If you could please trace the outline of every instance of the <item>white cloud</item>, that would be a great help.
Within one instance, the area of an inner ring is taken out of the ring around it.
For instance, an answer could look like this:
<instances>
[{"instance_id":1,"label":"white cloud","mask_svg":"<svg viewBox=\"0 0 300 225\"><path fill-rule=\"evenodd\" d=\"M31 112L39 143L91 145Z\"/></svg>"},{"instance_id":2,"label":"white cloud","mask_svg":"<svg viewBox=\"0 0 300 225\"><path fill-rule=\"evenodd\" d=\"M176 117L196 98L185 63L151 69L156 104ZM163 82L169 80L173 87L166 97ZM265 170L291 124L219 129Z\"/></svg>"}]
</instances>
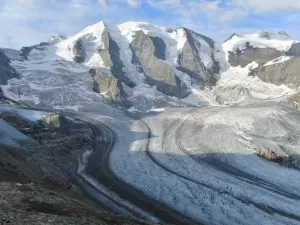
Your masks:
<instances>
[{"instance_id":1,"label":"white cloud","mask_svg":"<svg viewBox=\"0 0 300 225\"><path fill-rule=\"evenodd\" d=\"M211 0L0 0L0 30L2 31L0 37L0 47L20 48L22 46L35 44L39 42L47 40L50 36L59 33L66 35L71 35L79 31L89 25L103 20L110 23L119 23L131 20L145 20L159 25L172 27L185 26L218 39L225 39L224 34L234 29L231 26L231 21L237 21L250 15L253 23L255 23L253 15L257 14L274 13L283 13L290 12L289 22L285 21L286 24L295 24L288 27L294 33L299 32L294 30L296 22L300 9L300 0ZM142 10L152 9L160 10L161 17L157 16L151 16L151 13ZM139 6L147 6L140 9ZM268 27L267 23L262 26ZM239 32L240 28L234 32ZM258 22L262 25L261 21Z\"/></svg>"},{"instance_id":2,"label":"white cloud","mask_svg":"<svg viewBox=\"0 0 300 225\"><path fill-rule=\"evenodd\" d=\"M231 5L233 7L240 7L244 9L251 10L252 10L257 13L274 12L285 12L300 11L300 0L230 0L232 1L228 1L228 5Z\"/></svg>"}]
</instances>

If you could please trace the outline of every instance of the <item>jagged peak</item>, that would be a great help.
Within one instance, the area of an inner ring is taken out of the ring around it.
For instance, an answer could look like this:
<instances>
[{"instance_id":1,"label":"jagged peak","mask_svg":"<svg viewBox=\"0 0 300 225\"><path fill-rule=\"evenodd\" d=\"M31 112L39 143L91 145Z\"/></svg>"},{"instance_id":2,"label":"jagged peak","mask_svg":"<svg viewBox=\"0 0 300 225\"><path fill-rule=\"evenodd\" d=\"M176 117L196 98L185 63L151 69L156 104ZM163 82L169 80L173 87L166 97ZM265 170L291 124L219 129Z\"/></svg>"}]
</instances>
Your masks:
<instances>
[{"instance_id":1,"label":"jagged peak","mask_svg":"<svg viewBox=\"0 0 300 225\"><path fill-rule=\"evenodd\" d=\"M150 23L145 22L141 22L130 21L117 25L118 28L122 30L127 30L136 31L140 30L147 31L152 31L165 30L165 28L163 27L157 26Z\"/></svg>"},{"instance_id":2,"label":"jagged peak","mask_svg":"<svg viewBox=\"0 0 300 225\"><path fill-rule=\"evenodd\" d=\"M66 39L66 37L62 35L58 34L57 34L53 36L47 41L50 43L51 43L55 44L60 42Z\"/></svg>"},{"instance_id":3,"label":"jagged peak","mask_svg":"<svg viewBox=\"0 0 300 225\"><path fill-rule=\"evenodd\" d=\"M230 40L235 37L240 37L242 36L236 33L233 33L232 35L223 42L224 43Z\"/></svg>"},{"instance_id":4,"label":"jagged peak","mask_svg":"<svg viewBox=\"0 0 300 225\"><path fill-rule=\"evenodd\" d=\"M103 31L107 26L107 25L104 21L100 21L100 22L94 24L87 27L77 34L93 34L97 36L101 35Z\"/></svg>"},{"instance_id":5,"label":"jagged peak","mask_svg":"<svg viewBox=\"0 0 300 225\"><path fill-rule=\"evenodd\" d=\"M245 36L243 37L250 38L255 38L269 40L283 40L281 41L287 40L291 40L291 37L284 31L268 32L269 31L260 30L254 33L250 34L243 35Z\"/></svg>"}]
</instances>

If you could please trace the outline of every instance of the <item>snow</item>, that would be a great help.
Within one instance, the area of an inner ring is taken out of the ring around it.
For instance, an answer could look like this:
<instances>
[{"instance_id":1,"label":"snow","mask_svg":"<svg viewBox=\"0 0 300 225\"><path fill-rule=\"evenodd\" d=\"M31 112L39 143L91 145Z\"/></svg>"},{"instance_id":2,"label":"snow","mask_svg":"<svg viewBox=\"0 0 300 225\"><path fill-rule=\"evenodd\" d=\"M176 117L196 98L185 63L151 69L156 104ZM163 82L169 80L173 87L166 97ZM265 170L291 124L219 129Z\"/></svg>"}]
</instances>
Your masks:
<instances>
[{"instance_id":1,"label":"snow","mask_svg":"<svg viewBox=\"0 0 300 225\"><path fill-rule=\"evenodd\" d=\"M120 50L120 58L124 65L124 73L137 84L133 89L123 85L125 91L129 96L135 110L147 111L153 108L162 108L172 106L182 106L187 105L202 106L219 105L215 95L216 91L227 104L239 103L251 99L270 100L288 96L292 91L283 86L277 87L273 85L262 83L259 79L248 77L247 72L259 65L254 62L244 69L240 68L230 68L227 62L228 51L237 47L243 49L247 41L258 43L262 46L287 46L293 42L283 33L259 33L241 36L236 35L222 45L214 43L214 47L210 46L201 35L191 32L192 37L195 41L199 57L208 69L212 67L214 60L219 63L222 71L214 76L219 79L218 86L212 90L206 89L192 85L190 76L178 70L178 57L187 41L186 31L182 28L168 29L143 22L129 22L118 25L107 25L103 21L86 28L73 36L66 38L58 36L53 38L54 42L49 45L43 46L38 49L32 49L27 61L12 60L11 64L21 75L21 79L10 79L8 85L1 86L5 95L14 100L61 109L63 108L72 109L77 111L88 105L96 105L103 101L103 97L93 91L92 78L88 72L92 68L105 68L98 50L104 47L102 36L104 30L108 29L110 35L117 44ZM173 69L175 73L191 90L191 94L183 100L167 96L145 83L145 76L139 72L132 62L132 53L130 45L135 33L141 30L150 36L162 38L166 45L166 57L163 61ZM72 47L77 40L82 40L87 56L85 62L81 64L74 62L72 52ZM286 56L265 65L288 60Z\"/></svg>"},{"instance_id":2,"label":"snow","mask_svg":"<svg viewBox=\"0 0 300 225\"><path fill-rule=\"evenodd\" d=\"M239 35L235 35L231 38L222 44L224 50L227 55L229 51L234 52L238 50L242 50L246 47L246 43L249 42L251 46L259 48L274 48L280 51L288 51L294 43L298 43L298 41L291 40L291 39L286 37L286 35L281 35L277 33L268 33L268 38L264 38L261 32L258 32L253 34Z\"/></svg>"},{"instance_id":3,"label":"snow","mask_svg":"<svg viewBox=\"0 0 300 225\"><path fill-rule=\"evenodd\" d=\"M111 156L110 163L114 172L124 180L137 187L151 197L164 203L184 214L204 224L259 224L262 220L266 224L298 224L298 222L284 216L285 211L295 216L300 214L299 202L295 197L291 198L287 195L296 196L300 182L297 170L278 165L261 159L255 155L255 150L258 146L256 139L260 138L262 142L258 145L263 147L270 142L278 148L282 145L293 149L293 154L299 153L298 147L300 131L299 126L299 117L288 110L280 107L259 106L253 107L218 107L203 109L192 108L176 109L168 109L162 112L153 113L144 117L143 121L133 121L130 125L123 121L116 121L108 124L113 130L117 131L118 139ZM277 209L281 216L275 216L263 207ZM149 132L147 125L151 131L151 136L148 140Z\"/></svg>"},{"instance_id":4,"label":"snow","mask_svg":"<svg viewBox=\"0 0 300 225\"><path fill-rule=\"evenodd\" d=\"M270 61L263 66L275 65L274 64L282 63L290 59L290 57L286 56L282 56L278 58L271 61Z\"/></svg>"},{"instance_id":5,"label":"snow","mask_svg":"<svg viewBox=\"0 0 300 225\"><path fill-rule=\"evenodd\" d=\"M102 35L103 32L105 28L105 26L104 22L100 22L98 23L93 25L86 28L82 31L75 35L66 39L66 40L60 42L55 46L57 47L56 54L61 57L67 60L72 61L73 61L73 57L72 52L69 50L72 49L74 44L77 40L81 40L82 41L85 48L86 54L86 60L84 64L88 66L91 66L104 67L103 64L102 60L98 53L99 49L103 48Z\"/></svg>"}]
</instances>

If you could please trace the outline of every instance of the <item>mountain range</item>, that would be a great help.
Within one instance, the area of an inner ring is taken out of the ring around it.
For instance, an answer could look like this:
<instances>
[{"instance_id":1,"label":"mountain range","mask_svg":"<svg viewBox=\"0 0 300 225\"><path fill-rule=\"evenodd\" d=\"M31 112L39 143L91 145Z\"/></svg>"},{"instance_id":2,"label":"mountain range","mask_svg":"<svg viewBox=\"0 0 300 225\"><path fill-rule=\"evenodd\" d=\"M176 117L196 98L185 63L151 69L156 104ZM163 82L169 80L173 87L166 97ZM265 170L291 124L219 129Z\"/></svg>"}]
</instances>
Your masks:
<instances>
[{"instance_id":1,"label":"mountain range","mask_svg":"<svg viewBox=\"0 0 300 225\"><path fill-rule=\"evenodd\" d=\"M239 73L252 83L254 75L264 82L258 81L253 83L257 91L256 96L265 94L265 88L274 89L268 98L276 98L283 95L288 89L265 84L285 85L291 88L297 88L298 82L297 78L298 58L300 54L300 43L291 39L285 32L269 32L259 31L253 34L243 35L235 34L221 44L216 43L210 38L185 28L169 29L158 27L147 23L137 22L129 22L115 26L110 26L103 22L99 22L68 38L58 35L50 38L48 42L43 42L34 46L24 47L19 51L7 49L2 49L2 61L11 73L2 78L1 84L9 83L2 87L3 91L13 99L38 104L42 104L56 108L66 107L79 108L83 105L106 101L131 110L144 111L159 108L178 106L204 106L238 102L244 99L249 99L253 98L248 89L243 82L231 83L224 80L225 74L237 79L235 73ZM228 91L232 92L232 99L228 95ZM13 70L18 71L19 77ZM12 61L9 66L8 60Z\"/></svg>"},{"instance_id":2,"label":"mountain range","mask_svg":"<svg viewBox=\"0 0 300 225\"><path fill-rule=\"evenodd\" d=\"M118 215L140 219L155 223L164 222L174 224L248 224L281 224L292 225L300 224L299 177L300 159L299 155L300 133L299 95L300 77L300 41L294 40L284 31L272 32L260 31L250 34L233 34L221 44L206 36L185 28L165 28L142 22L128 22L118 25L98 22L69 37L57 35L44 42L18 50L2 48L0 55L0 181L9 179L14 181L47 185L62 188L69 194L89 198L105 209ZM40 224L46 220L44 214L55 215L54 220L65 216L60 209L70 201L63 198L51 202L46 196L52 195L35 186L17 186L6 183L2 185L5 190L20 190L18 199L29 189L42 198L24 199L22 207L25 213L33 211L41 214L29 214L34 222L37 215L41 215ZM68 218L75 224L84 224L84 216L80 213L80 222L76 223L75 211L86 203L76 206L67 207ZM98 212L91 210L83 213L103 219ZM106 219L103 224L113 224L114 219ZM7 210L18 205L11 206L7 200ZM138 224L135 220L125 223Z\"/></svg>"}]
</instances>

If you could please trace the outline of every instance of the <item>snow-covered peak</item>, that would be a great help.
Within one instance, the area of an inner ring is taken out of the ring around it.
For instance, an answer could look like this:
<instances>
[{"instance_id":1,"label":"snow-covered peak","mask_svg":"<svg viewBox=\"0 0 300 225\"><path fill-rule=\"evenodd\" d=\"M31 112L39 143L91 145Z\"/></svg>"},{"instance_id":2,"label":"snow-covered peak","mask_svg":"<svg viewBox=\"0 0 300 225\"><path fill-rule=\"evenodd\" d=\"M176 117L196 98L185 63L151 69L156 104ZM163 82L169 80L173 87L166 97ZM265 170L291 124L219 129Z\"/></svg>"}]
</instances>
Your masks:
<instances>
[{"instance_id":1,"label":"snow-covered peak","mask_svg":"<svg viewBox=\"0 0 300 225\"><path fill-rule=\"evenodd\" d=\"M87 27L83 30L76 35L79 35L92 34L96 36L101 36L103 31L107 25L103 22L105 21L101 21L97 23L89 26Z\"/></svg>"},{"instance_id":2,"label":"snow-covered peak","mask_svg":"<svg viewBox=\"0 0 300 225\"><path fill-rule=\"evenodd\" d=\"M280 51L288 51L294 43L298 42L299 41L292 40L284 31L274 32L259 31L254 33L249 34L241 35L234 34L222 44L223 48L226 53L230 52L228 51L234 52L238 50L243 50L245 49L247 45L258 48L272 48L276 49Z\"/></svg>"},{"instance_id":3,"label":"snow-covered peak","mask_svg":"<svg viewBox=\"0 0 300 225\"><path fill-rule=\"evenodd\" d=\"M91 66L102 66L102 61L98 54L98 50L103 47L102 36L104 31L107 26L103 21L101 21L93 25L87 27L80 32L74 35L59 43L55 46L57 47L56 54L61 57L70 61L73 61L74 55L72 51L75 45L79 41L82 48L86 55L84 64Z\"/></svg>"},{"instance_id":4,"label":"snow-covered peak","mask_svg":"<svg viewBox=\"0 0 300 225\"><path fill-rule=\"evenodd\" d=\"M251 34L247 34L243 36L246 38L255 39L275 40L281 40L283 41L292 40L290 36L285 32L284 31L272 32L268 32L260 30L255 33Z\"/></svg>"},{"instance_id":5,"label":"snow-covered peak","mask_svg":"<svg viewBox=\"0 0 300 225\"><path fill-rule=\"evenodd\" d=\"M56 44L60 42L61 42L66 39L66 37L62 35L58 34L53 36L49 39L49 41L48 42L52 44Z\"/></svg>"}]
</instances>

